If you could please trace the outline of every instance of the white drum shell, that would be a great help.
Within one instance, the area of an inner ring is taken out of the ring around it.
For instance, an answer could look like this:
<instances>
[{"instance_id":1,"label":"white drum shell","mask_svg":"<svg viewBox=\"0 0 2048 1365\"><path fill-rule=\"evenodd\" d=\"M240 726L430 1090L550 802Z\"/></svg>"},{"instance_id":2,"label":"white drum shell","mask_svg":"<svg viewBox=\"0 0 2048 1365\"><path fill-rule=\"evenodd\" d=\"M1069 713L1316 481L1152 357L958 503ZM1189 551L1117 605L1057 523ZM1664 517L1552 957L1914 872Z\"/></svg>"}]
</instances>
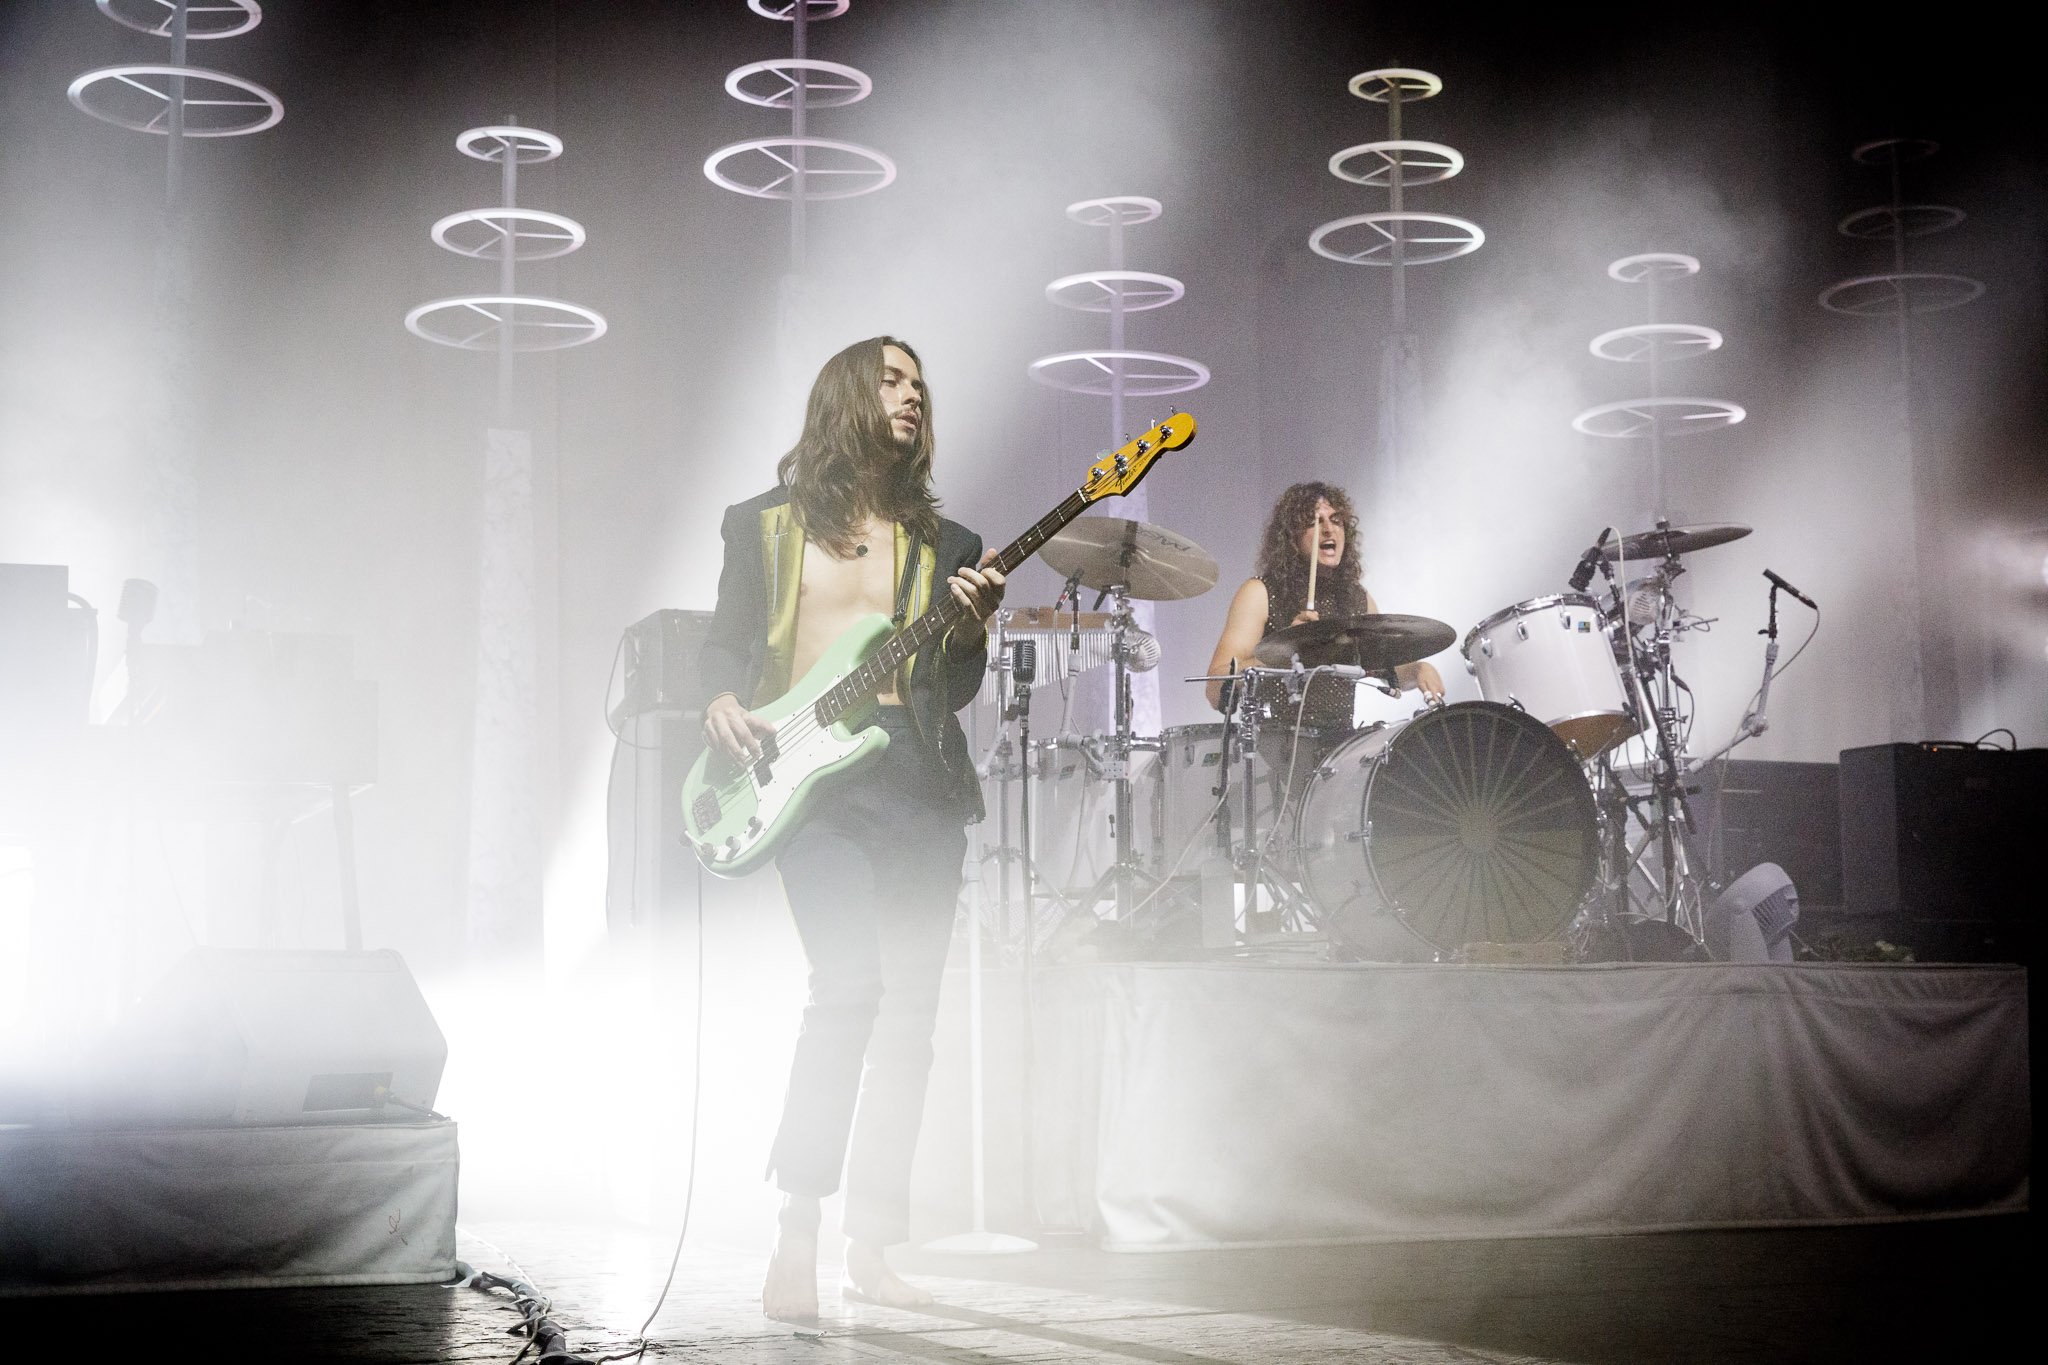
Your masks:
<instances>
[{"instance_id":1,"label":"white drum shell","mask_svg":"<svg viewBox=\"0 0 2048 1365\"><path fill-rule=\"evenodd\" d=\"M1613 645L1597 601L1581 594L1562 594L1519 603L1487 618L1467 634L1461 650L1485 700L1517 707L1551 728L1586 761L1641 730L1626 697Z\"/></svg>"},{"instance_id":2,"label":"white drum shell","mask_svg":"<svg viewBox=\"0 0 2048 1365\"><path fill-rule=\"evenodd\" d=\"M1171 726L1162 732L1160 751L1145 773L1142 799L1151 816L1150 860L1154 870L1162 874L1194 872L1215 842L1220 786L1224 776L1222 723ZM1251 756L1255 833L1266 834L1273 818L1275 791L1267 755ZM1228 813L1235 841L1242 847L1244 816L1244 770L1241 757L1233 752L1229 772ZM1276 731L1270 743L1285 743Z\"/></svg>"}]
</instances>

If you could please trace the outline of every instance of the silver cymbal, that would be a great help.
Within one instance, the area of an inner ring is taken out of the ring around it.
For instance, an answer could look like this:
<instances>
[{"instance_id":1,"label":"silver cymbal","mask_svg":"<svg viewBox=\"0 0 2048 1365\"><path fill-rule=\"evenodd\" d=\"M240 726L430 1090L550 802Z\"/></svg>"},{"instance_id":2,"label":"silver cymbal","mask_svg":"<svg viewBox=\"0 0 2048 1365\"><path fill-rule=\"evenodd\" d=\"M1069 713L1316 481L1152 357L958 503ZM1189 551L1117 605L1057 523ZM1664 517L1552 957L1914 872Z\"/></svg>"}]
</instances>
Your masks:
<instances>
[{"instance_id":1,"label":"silver cymbal","mask_svg":"<svg viewBox=\"0 0 2048 1365\"><path fill-rule=\"evenodd\" d=\"M1274 667L1287 667L1297 655L1304 666L1353 665L1372 673L1426 658L1450 646L1458 639L1454 627L1433 618L1381 612L1309 621L1268 634L1254 649L1257 662Z\"/></svg>"},{"instance_id":2,"label":"silver cymbal","mask_svg":"<svg viewBox=\"0 0 2048 1365\"><path fill-rule=\"evenodd\" d=\"M1606 558L1646 559L1685 554L1727 543L1750 535L1752 528L1737 524L1709 524L1695 526L1661 527L1655 530L1630 534L1608 545L1604 552Z\"/></svg>"},{"instance_id":3,"label":"silver cymbal","mask_svg":"<svg viewBox=\"0 0 2048 1365\"><path fill-rule=\"evenodd\" d=\"M1100 591L1122 586L1130 597L1143 600L1176 600L1200 595L1217 583L1219 564L1197 544L1162 527L1130 519L1091 516L1078 518L1047 541L1039 555L1055 572Z\"/></svg>"}]
</instances>

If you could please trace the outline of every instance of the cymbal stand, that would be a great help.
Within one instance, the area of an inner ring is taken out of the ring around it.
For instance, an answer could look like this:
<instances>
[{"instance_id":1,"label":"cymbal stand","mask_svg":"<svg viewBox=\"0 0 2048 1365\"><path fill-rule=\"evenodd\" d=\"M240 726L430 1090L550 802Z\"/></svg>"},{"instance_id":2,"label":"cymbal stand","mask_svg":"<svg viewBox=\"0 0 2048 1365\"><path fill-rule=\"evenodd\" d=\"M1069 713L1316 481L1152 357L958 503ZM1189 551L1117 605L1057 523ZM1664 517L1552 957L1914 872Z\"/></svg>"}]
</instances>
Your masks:
<instances>
[{"instance_id":1,"label":"cymbal stand","mask_svg":"<svg viewBox=\"0 0 2048 1365\"><path fill-rule=\"evenodd\" d=\"M1100 876L1081 902L1091 906L1110 893L1114 896L1116 918L1123 919L1135 908L1134 886L1142 881L1155 891L1164 881L1143 867L1138 856L1133 835L1136 805L1131 786L1131 761L1134 751L1158 749L1158 740L1133 738L1131 721L1130 638L1133 616L1127 588L1119 583L1106 591L1116 604L1111 619L1115 728L1097 772L1113 784L1115 862Z\"/></svg>"},{"instance_id":2,"label":"cymbal stand","mask_svg":"<svg viewBox=\"0 0 2048 1365\"><path fill-rule=\"evenodd\" d=\"M1314 925L1313 912L1292 884L1273 870L1265 854L1272 832L1259 830L1257 819L1257 789L1259 778L1251 759L1258 751L1260 726L1259 679L1262 674L1282 679L1291 701L1298 702L1310 676L1297 659L1289 670L1249 668L1239 675L1236 691L1242 825L1245 837L1238 861L1245 899L1248 926L1259 907L1262 890L1270 892L1285 921L1295 921L1301 928ZM1292 801L1292 793L1283 791L1274 811L1273 820L1281 825Z\"/></svg>"},{"instance_id":3,"label":"cymbal stand","mask_svg":"<svg viewBox=\"0 0 2048 1365\"><path fill-rule=\"evenodd\" d=\"M1654 617L1638 627L1630 615L1640 589L1625 596L1617 589L1618 625L1628 649L1630 681L1639 711L1653 733L1646 743L1649 772L1648 791L1630 794L1609 760L1602 760L1610 827L1609 886L1619 913L1667 922L1697 942L1703 939L1701 867L1694 844L1694 823L1685 786L1688 770L1677 729L1678 683L1671 644L1687 626L1672 590L1684 568L1677 554L1670 554L1656 572L1648 589L1655 594ZM1634 879L1646 881L1656 902L1636 912ZM1628 839L1628 819L1632 815L1641 827L1633 842ZM1612 569L1603 559L1603 568L1612 584ZM1646 638L1637 639L1637 630L1647 630Z\"/></svg>"}]
</instances>

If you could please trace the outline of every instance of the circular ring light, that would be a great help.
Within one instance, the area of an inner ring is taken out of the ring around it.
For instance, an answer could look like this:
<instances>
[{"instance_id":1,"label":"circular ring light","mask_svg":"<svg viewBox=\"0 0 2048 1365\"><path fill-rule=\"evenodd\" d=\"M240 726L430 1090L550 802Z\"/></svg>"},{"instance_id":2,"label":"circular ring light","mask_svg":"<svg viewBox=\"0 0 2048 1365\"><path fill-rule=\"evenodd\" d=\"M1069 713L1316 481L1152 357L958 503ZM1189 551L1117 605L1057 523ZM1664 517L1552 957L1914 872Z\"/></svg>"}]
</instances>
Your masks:
<instances>
[{"instance_id":1,"label":"circular ring light","mask_svg":"<svg viewBox=\"0 0 2048 1365\"><path fill-rule=\"evenodd\" d=\"M1848 237L1867 240L1890 238L1897 232L1909 238L1933 235L1952 228L1965 221L1966 215L1961 209L1943 205L1921 204L1903 204L1895 207L1887 205L1863 209L1845 216L1837 225L1838 233Z\"/></svg>"},{"instance_id":2,"label":"circular ring light","mask_svg":"<svg viewBox=\"0 0 2048 1365\"><path fill-rule=\"evenodd\" d=\"M893 161L881 152L852 143L823 138L786 136L750 139L714 151L703 164L704 175L723 188L752 197L787 200L799 195L794 183L802 179L801 197L808 202L856 197L881 190L893 182L898 172ZM726 171L723 164L751 154L767 163L762 177L744 180ZM789 155L797 150L825 152L827 164L814 166L807 154L801 167ZM842 188L814 189L812 177L838 177L846 182Z\"/></svg>"},{"instance_id":3,"label":"circular ring light","mask_svg":"<svg viewBox=\"0 0 2048 1365\"><path fill-rule=\"evenodd\" d=\"M1650 280L1660 280L1684 277L1699 273L1701 265L1697 258L1679 253L1651 252L1620 258L1609 265L1607 272L1611 279L1625 283L1640 283Z\"/></svg>"},{"instance_id":4,"label":"circular ring light","mask_svg":"<svg viewBox=\"0 0 2048 1365\"><path fill-rule=\"evenodd\" d=\"M1094 271L1074 274L1055 280L1046 287L1046 295L1049 301L1059 306L1079 311L1108 313L1120 302L1125 312L1145 311L1169 305L1185 296L1184 284L1174 278L1149 272L1129 271Z\"/></svg>"},{"instance_id":5,"label":"circular ring light","mask_svg":"<svg viewBox=\"0 0 2048 1365\"><path fill-rule=\"evenodd\" d=\"M1156 397L1186 392L1206 385L1212 376L1206 366L1184 357L1155 352L1098 350L1070 352L1040 358L1029 365L1029 375L1038 382L1063 391L1099 396L1111 394L1119 383L1126 397Z\"/></svg>"},{"instance_id":6,"label":"circular ring light","mask_svg":"<svg viewBox=\"0 0 2048 1365\"><path fill-rule=\"evenodd\" d=\"M176 101L183 109L183 136L197 138L230 137L255 133L276 125L283 116L282 100L262 86L233 75L204 68L166 64L128 64L87 71L72 81L66 95L78 109L100 120L135 131L168 135L173 98L170 86L174 79L184 82L182 97ZM94 107L95 98L105 107ZM240 116L242 122L227 121Z\"/></svg>"},{"instance_id":7,"label":"circular ring light","mask_svg":"<svg viewBox=\"0 0 2048 1365\"><path fill-rule=\"evenodd\" d=\"M1309 244L1316 253L1334 261L1353 265L1392 266L1392 249L1396 241L1402 243L1404 264L1421 266L1436 263L1474 252L1486 241L1483 230L1467 220L1447 215L1409 211L1368 213L1326 222L1313 231ZM1348 236L1355 229L1363 229L1364 245L1351 251L1332 239Z\"/></svg>"},{"instance_id":8,"label":"circular ring light","mask_svg":"<svg viewBox=\"0 0 2048 1365\"><path fill-rule=\"evenodd\" d=\"M559 137L540 130L517 125L498 125L469 129L457 137L456 146L464 155L487 162L502 163L510 149L516 164L531 164L553 159L561 155L564 145Z\"/></svg>"},{"instance_id":9,"label":"circular ring light","mask_svg":"<svg viewBox=\"0 0 2048 1365\"><path fill-rule=\"evenodd\" d=\"M1601 359L1626 363L1673 359L1685 359L1719 349L1723 344L1723 336L1714 329L1692 324L1663 323L1628 326L1612 330L1593 338L1589 347L1592 354Z\"/></svg>"},{"instance_id":10,"label":"circular ring light","mask_svg":"<svg viewBox=\"0 0 2048 1365\"><path fill-rule=\"evenodd\" d=\"M444 217L433 225L430 236L439 247L474 259L503 260L509 247L513 261L534 261L563 256L580 248L586 241L586 232L579 223L562 215L536 210L513 208L486 208L463 211ZM478 225L483 231L467 230L470 224Z\"/></svg>"},{"instance_id":11,"label":"circular ring light","mask_svg":"<svg viewBox=\"0 0 2048 1365\"><path fill-rule=\"evenodd\" d=\"M187 39L197 41L234 37L254 29L262 21L262 12L256 0L212 0L212 3L187 7ZM158 37L172 38L175 13L172 5L159 0L131 4L127 8L158 12L147 19L131 18L118 7L118 0L94 0L103 15L128 28ZM210 17L199 21L201 26L194 27L194 20L203 15L228 15L238 16L221 20L221 27L208 28L203 26L216 21Z\"/></svg>"},{"instance_id":12,"label":"circular ring light","mask_svg":"<svg viewBox=\"0 0 2048 1365\"><path fill-rule=\"evenodd\" d=\"M1720 400L1689 397L1627 399L1590 408L1572 419L1572 427L1584 435L1613 439L1638 438L1653 435L1687 435L1737 424L1746 419L1746 412L1740 405Z\"/></svg>"},{"instance_id":13,"label":"circular ring light","mask_svg":"<svg viewBox=\"0 0 2048 1365\"><path fill-rule=\"evenodd\" d=\"M1355 76L1348 82L1348 91L1359 98L1382 103L1390 102L1394 90L1399 89L1403 101L1427 99L1441 92L1443 85L1441 79L1432 73L1418 69L1392 67L1368 71Z\"/></svg>"},{"instance_id":14,"label":"circular ring light","mask_svg":"<svg viewBox=\"0 0 2048 1365\"><path fill-rule=\"evenodd\" d=\"M405 317L405 327L417 336L440 345L473 351L496 350L500 331L510 328L514 352L557 351L593 342L608 330L604 317L592 310L572 303L533 296L479 295L437 299L414 307ZM534 316L520 317L522 309Z\"/></svg>"},{"instance_id":15,"label":"circular ring light","mask_svg":"<svg viewBox=\"0 0 2048 1365\"><path fill-rule=\"evenodd\" d=\"M1986 291L1982 281L1951 274L1905 272L1855 277L1830 286L1819 295L1819 306L1840 314L1861 317L1894 316L1902 310L1913 315L1944 311L1973 302Z\"/></svg>"},{"instance_id":16,"label":"circular ring light","mask_svg":"<svg viewBox=\"0 0 2048 1365\"><path fill-rule=\"evenodd\" d=\"M1102 227L1114 225L1129 226L1158 219L1164 208L1156 199L1140 196L1114 196L1080 201L1067 206L1065 213L1069 219L1085 226Z\"/></svg>"},{"instance_id":17,"label":"circular ring light","mask_svg":"<svg viewBox=\"0 0 2048 1365\"><path fill-rule=\"evenodd\" d=\"M1391 187L1396 168L1401 169L1399 184L1403 187L1419 186L1446 180L1460 174L1465 164L1462 154L1447 145L1425 141L1397 139L1371 142L1342 150L1331 157L1328 166L1333 175L1350 182L1373 187ZM1350 170L1345 164L1355 159L1368 159L1362 170Z\"/></svg>"},{"instance_id":18,"label":"circular ring light","mask_svg":"<svg viewBox=\"0 0 2048 1365\"><path fill-rule=\"evenodd\" d=\"M846 13L851 0L779 0L748 0L750 10L765 18L793 22L798 2L807 5L806 22L818 22L835 18Z\"/></svg>"},{"instance_id":19,"label":"circular ring light","mask_svg":"<svg viewBox=\"0 0 2048 1365\"><path fill-rule=\"evenodd\" d=\"M1851 158L1861 164L1871 166L1885 166L1895 164L1909 164L1931 157L1940 150L1940 144L1932 140L1919 138L1885 138L1864 143L1852 149Z\"/></svg>"},{"instance_id":20,"label":"circular ring light","mask_svg":"<svg viewBox=\"0 0 2048 1365\"><path fill-rule=\"evenodd\" d=\"M725 89L736 99L758 106L781 109L793 108L800 81L791 73L816 73L833 79L821 81L803 77L804 109L839 107L856 103L872 94L872 82L866 74L853 67L826 61L784 58L753 62L734 69L726 78ZM770 75L779 79L781 85L762 94L746 89L747 78L758 75Z\"/></svg>"}]
</instances>

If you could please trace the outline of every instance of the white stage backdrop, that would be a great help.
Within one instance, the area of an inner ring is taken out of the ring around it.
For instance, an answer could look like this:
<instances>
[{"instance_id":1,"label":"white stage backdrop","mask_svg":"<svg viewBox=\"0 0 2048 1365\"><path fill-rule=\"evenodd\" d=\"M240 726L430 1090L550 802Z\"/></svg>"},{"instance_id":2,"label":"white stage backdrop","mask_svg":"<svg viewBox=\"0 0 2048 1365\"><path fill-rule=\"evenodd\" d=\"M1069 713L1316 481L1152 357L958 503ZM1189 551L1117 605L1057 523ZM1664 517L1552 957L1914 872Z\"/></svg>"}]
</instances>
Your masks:
<instances>
[{"instance_id":1,"label":"white stage backdrop","mask_svg":"<svg viewBox=\"0 0 2048 1365\"><path fill-rule=\"evenodd\" d=\"M1837 1222L2026 1209L2030 1128L2026 976L2021 968L1718 964L1575 967L1141 965L1058 970L1046 974L1039 1046L1050 1062L1040 1116L1041 1194L1050 1215L1098 1227L1107 1247L1129 1250L1334 1240L1478 1237Z\"/></svg>"}]
</instances>

